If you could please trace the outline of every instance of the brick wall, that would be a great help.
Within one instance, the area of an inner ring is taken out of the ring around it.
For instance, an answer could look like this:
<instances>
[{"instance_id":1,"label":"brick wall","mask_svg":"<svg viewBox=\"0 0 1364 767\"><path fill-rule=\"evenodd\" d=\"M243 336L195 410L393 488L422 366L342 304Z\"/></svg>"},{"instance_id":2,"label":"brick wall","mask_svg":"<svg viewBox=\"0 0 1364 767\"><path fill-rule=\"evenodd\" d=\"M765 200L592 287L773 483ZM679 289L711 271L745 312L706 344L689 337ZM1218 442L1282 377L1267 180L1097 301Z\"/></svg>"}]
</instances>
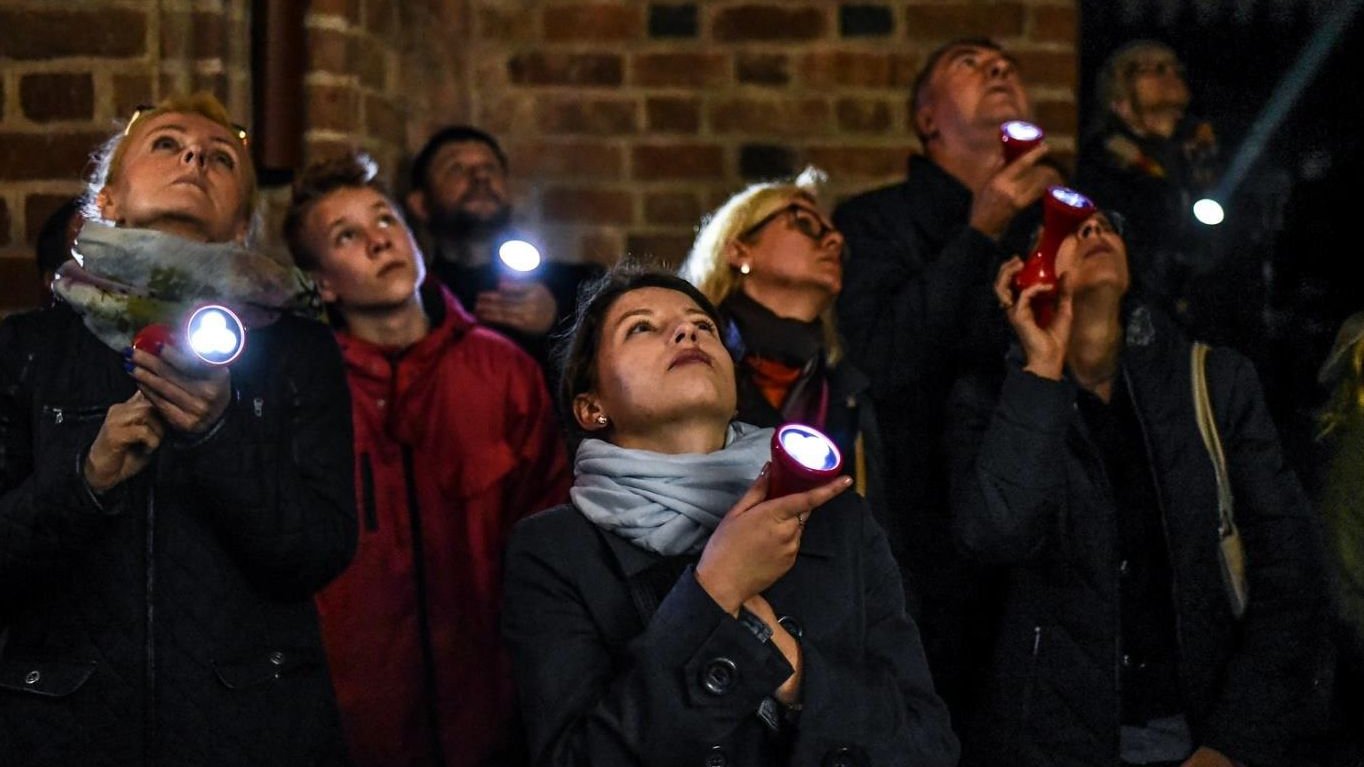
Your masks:
<instances>
[{"instance_id":1,"label":"brick wall","mask_svg":"<svg viewBox=\"0 0 1364 767\"><path fill-rule=\"evenodd\" d=\"M908 123L905 91L924 54L946 38L967 34L993 35L1020 56L1054 147L1072 149L1078 0L902 0L898 2L811 0L605 1L515 0L297 0L306 3L305 157L311 159L357 145L375 154L390 181L398 178L405 158L439 125L457 121L478 124L501 136L511 157L517 206L555 247L555 258L610 262L626 251L674 263L685 251L698 218L750 179L789 173L810 161L830 172L833 198L899 178L906 154L917 147ZM30 247L43 218L66 196L77 193L89 150L137 105L173 91L209 87L238 115L250 115L249 0L7 0L0 9L0 311L31 304L36 291ZM269 231L276 231L285 190L269 192Z\"/></svg>"}]
</instances>

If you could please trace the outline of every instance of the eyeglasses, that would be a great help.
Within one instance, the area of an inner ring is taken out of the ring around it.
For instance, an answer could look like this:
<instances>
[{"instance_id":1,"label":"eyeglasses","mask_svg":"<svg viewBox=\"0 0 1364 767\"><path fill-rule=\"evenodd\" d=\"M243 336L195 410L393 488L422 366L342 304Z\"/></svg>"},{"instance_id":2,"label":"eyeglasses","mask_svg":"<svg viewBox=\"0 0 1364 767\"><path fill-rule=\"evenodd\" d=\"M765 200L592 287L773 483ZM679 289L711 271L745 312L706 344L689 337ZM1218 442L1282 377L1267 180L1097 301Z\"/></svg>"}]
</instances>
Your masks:
<instances>
[{"instance_id":1,"label":"eyeglasses","mask_svg":"<svg viewBox=\"0 0 1364 767\"><path fill-rule=\"evenodd\" d=\"M801 233L817 243L822 241L831 233L836 231L835 227L825 222L820 216L810 209L797 203L792 203L769 214L741 233L739 239L747 239L769 224L779 216L789 214L795 228Z\"/></svg>"},{"instance_id":2,"label":"eyeglasses","mask_svg":"<svg viewBox=\"0 0 1364 767\"><path fill-rule=\"evenodd\" d=\"M126 137L130 134L132 128L139 118L158 109L155 105L147 104L141 104L136 106L123 131L123 136ZM236 123L229 124L233 132L243 146L248 146L248 132L246 128Z\"/></svg>"}]
</instances>

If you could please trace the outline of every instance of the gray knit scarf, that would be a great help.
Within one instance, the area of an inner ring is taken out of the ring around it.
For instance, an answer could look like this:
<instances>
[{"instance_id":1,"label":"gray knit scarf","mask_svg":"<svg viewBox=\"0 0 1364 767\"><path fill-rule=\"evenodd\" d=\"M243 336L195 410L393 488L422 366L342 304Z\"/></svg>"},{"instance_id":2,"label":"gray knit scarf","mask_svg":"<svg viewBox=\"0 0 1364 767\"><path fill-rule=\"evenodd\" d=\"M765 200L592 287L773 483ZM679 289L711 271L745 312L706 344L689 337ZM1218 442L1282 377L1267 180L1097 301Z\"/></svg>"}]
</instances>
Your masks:
<instances>
[{"instance_id":1,"label":"gray knit scarf","mask_svg":"<svg viewBox=\"0 0 1364 767\"><path fill-rule=\"evenodd\" d=\"M575 459L575 483L569 494L575 507L599 528L617 535L646 550L667 556L698 553L729 509L750 486L769 457L772 430L734 421L729 427L725 446L716 452L673 455L618 447L599 439L587 439L579 446Z\"/></svg>"}]
</instances>

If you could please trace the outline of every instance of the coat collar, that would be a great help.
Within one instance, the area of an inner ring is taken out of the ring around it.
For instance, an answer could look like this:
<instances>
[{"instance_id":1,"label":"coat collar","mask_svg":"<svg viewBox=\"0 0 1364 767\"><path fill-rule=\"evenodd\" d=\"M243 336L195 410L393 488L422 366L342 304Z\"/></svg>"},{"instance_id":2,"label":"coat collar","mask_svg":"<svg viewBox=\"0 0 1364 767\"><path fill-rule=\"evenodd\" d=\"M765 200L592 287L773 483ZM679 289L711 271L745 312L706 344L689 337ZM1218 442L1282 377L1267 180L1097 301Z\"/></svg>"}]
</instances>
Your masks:
<instances>
[{"instance_id":1,"label":"coat collar","mask_svg":"<svg viewBox=\"0 0 1364 767\"><path fill-rule=\"evenodd\" d=\"M350 371L368 378L387 379L395 375L398 366L421 371L435 364L448 346L458 341L477 324L450 291L436 280L428 278L420 288L420 297L424 308L433 325L424 337L407 349L396 352L350 335L343 327L338 330L337 339Z\"/></svg>"}]
</instances>

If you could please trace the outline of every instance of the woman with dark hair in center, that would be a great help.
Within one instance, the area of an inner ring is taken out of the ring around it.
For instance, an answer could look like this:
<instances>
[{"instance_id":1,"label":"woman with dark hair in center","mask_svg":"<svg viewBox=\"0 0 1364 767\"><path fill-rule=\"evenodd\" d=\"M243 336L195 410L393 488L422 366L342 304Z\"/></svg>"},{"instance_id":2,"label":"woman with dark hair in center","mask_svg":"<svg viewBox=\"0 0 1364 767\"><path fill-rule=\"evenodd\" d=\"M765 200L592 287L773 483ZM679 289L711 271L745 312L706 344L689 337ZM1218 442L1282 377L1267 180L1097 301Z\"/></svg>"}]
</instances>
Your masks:
<instances>
[{"instance_id":1,"label":"woman with dark hair in center","mask_svg":"<svg viewBox=\"0 0 1364 767\"><path fill-rule=\"evenodd\" d=\"M736 400L733 364L719 336L717 310L699 291L674 275L626 270L609 273L581 302L575 326L564 347L560 397L579 439L571 503L538 514L517 526L508 552L504 622L535 765L810 764L955 765L958 748L944 706L932 689L917 631L905 613L899 575L882 532L844 476L809 491L768 499L770 430L732 421Z\"/></svg>"}]
</instances>

